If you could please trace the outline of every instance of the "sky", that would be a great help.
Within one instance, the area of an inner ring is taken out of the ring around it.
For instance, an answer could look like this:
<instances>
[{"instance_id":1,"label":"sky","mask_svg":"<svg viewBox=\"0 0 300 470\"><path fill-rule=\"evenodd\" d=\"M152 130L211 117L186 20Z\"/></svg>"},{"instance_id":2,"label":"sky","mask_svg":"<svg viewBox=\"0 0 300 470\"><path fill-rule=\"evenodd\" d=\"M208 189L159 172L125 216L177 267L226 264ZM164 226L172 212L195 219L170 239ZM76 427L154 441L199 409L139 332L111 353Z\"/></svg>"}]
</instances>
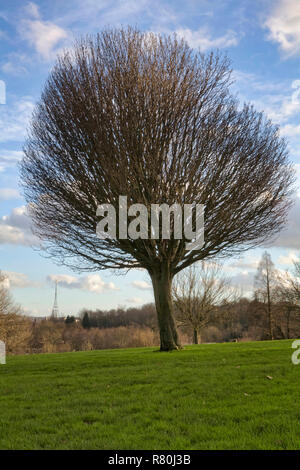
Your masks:
<instances>
[{"instance_id":1,"label":"sky","mask_svg":"<svg viewBox=\"0 0 300 470\"><path fill-rule=\"evenodd\" d=\"M297 172L295 204L290 213L287 227L272 244L249 251L240 258L227 260L223 269L247 296L252 294L253 280L261 255L265 249L269 251L276 266L281 270L292 269L294 261L300 260L300 49L300 0L187 0L183 1L141 0L106 1L102 0L60 0L28 2L17 0L1 0L0 9L0 268L7 276L7 283L15 299L27 315L44 316L51 314L54 297L54 281L59 280L58 301L61 315L77 314L82 308L103 309L138 306L153 301L152 288L146 274L140 270L133 270L123 276L104 271L79 275L62 266L57 266L54 259L50 259L37 250L36 241L30 230L30 222L26 214L26 204L20 186L18 165L22 157L22 150L30 117L58 53L71 45L76 37L100 31L104 27L133 25L144 31L167 33L175 32L186 39L190 46L205 52L216 49L226 52L231 59L234 79L233 91L238 94L240 100L253 103L257 110L265 112L281 129L281 135L287 138L291 159Z\"/></svg>"}]
</instances>

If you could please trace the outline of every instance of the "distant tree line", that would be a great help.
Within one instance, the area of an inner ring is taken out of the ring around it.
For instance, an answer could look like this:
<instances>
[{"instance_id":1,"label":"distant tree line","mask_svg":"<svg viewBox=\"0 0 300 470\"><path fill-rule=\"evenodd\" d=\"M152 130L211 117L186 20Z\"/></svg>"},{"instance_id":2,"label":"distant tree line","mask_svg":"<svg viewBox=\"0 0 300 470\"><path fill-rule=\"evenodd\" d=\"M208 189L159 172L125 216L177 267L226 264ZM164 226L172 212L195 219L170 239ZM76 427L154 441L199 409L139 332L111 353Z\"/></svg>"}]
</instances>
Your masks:
<instances>
[{"instance_id":1,"label":"distant tree line","mask_svg":"<svg viewBox=\"0 0 300 470\"><path fill-rule=\"evenodd\" d=\"M214 262L200 264L189 267L175 278L173 293L174 312L176 321L180 334L184 334L188 341L193 343L206 342L284 339L300 337L300 282L300 264L295 262L294 275L276 269L269 253L265 252L258 265L253 287L253 293L251 298L243 297L240 293L238 288L232 286L229 278L224 275L221 265ZM125 309L121 308L104 311L99 309L94 311L85 309L81 311L81 320L83 328L113 328L133 326L147 327L157 332L157 318L154 304L148 304L141 307Z\"/></svg>"},{"instance_id":2,"label":"distant tree line","mask_svg":"<svg viewBox=\"0 0 300 470\"><path fill-rule=\"evenodd\" d=\"M237 341L244 341L300 338L300 263L295 263L293 274L277 269L268 253L264 253L258 266L253 287L252 297L242 297L237 289L233 287L219 265L213 262L190 267L178 276L174 284L173 298L175 318L182 344ZM81 310L79 318L69 315L65 318L35 318L23 315L20 307L15 305L8 289L8 283L5 275L0 272L0 339L5 342L8 353L24 353L63 352L95 349L158 346L160 338L155 305L150 303L140 307L103 310Z\"/></svg>"},{"instance_id":3,"label":"distant tree line","mask_svg":"<svg viewBox=\"0 0 300 470\"><path fill-rule=\"evenodd\" d=\"M231 302L227 302L208 311L202 316L203 327L199 321L196 340L194 322L182 321L182 312L175 307L175 317L178 321L179 333L188 343L241 341L262 340L269 340L269 318L266 312L266 305L257 299L241 298ZM82 310L81 315L81 324L84 329L98 329L103 330L123 327L127 328L134 327L147 328L155 333L157 329L155 322L155 304L149 304L140 308L130 309L121 309L105 311L98 311ZM273 339L287 339L300 337L300 314L296 308L291 309L279 302L272 305L273 317ZM149 312L149 316L143 314L144 309ZM154 317L150 316L151 309ZM138 315L138 321L134 321Z\"/></svg>"},{"instance_id":4,"label":"distant tree line","mask_svg":"<svg viewBox=\"0 0 300 470\"><path fill-rule=\"evenodd\" d=\"M83 328L98 328L102 329L109 328L113 328L123 326L125 327L134 325L135 326L143 326L148 327L153 330L157 328L157 316L154 304L149 303L137 308L121 308L106 310L99 309L92 311L93 310L83 309L80 313L81 320Z\"/></svg>"}]
</instances>

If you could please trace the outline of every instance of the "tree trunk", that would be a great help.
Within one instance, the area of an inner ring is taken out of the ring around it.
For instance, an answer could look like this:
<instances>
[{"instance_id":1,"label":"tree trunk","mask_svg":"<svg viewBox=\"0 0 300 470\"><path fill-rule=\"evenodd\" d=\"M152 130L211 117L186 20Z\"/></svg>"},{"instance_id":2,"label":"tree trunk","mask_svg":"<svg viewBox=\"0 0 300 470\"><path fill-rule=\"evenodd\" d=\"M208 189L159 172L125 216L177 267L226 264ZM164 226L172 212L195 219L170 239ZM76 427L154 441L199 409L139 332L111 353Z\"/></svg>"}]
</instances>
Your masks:
<instances>
[{"instance_id":1,"label":"tree trunk","mask_svg":"<svg viewBox=\"0 0 300 470\"><path fill-rule=\"evenodd\" d=\"M286 326L287 334L287 339L290 339L290 317L291 313L290 309L288 309L287 316L287 328Z\"/></svg>"},{"instance_id":2,"label":"tree trunk","mask_svg":"<svg viewBox=\"0 0 300 470\"><path fill-rule=\"evenodd\" d=\"M178 335L175 321L173 313L173 309L171 289L172 285L172 277L167 266L162 265L160 270L150 274L152 281L154 292L155 303L158 317L158 322L160 333L160 351L166 351L180 349L181 347Z\"/></svg>"},{"instance_id":3,"label":"tree trunk","mask_svg":"<svg viewBox=\"0 0 300 470\"><path fill-rule=\"evenodd\" d=\"M267 307L268 313L269 331L269 335L271 340L273 340L274 339L272 315L271 306L271 305L270 284L268 270L267 273Z\"/></svg>"},{"instance_id":4,"label":"tree trunk","mask_svg":"<svg viewBox=\"0 0 300 470\"><path fill-rule=\"evenodd\" d=\"M198 333L196 329L194 329L194 334L193 336L194 344L198 344Z\"/></svg>"},{"instance_id":5,"label":"tree trunk","mask_svg":"<svg viewBox=\"0 0 300 470\"><path fill-rule=\"evenodd\" d=\"M272 308L268 307L268 314L269 330L269 335L271 340L274 340L274 334L272 322L272 316L271 309Z\"/></svg>"}]
</instances>

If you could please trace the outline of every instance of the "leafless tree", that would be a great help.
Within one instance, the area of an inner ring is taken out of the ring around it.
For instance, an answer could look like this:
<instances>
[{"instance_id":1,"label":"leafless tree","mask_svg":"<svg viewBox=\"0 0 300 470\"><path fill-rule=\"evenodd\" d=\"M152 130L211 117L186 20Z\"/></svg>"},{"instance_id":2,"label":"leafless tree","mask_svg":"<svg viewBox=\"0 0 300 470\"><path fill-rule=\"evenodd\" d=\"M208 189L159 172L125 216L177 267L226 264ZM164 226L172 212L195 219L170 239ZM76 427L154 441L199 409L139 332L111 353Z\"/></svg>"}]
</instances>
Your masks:
<instances>
[{"instance_id":1,"label":"leafless tree","mask_svg":"<svg viewBox=\"0 0 300 470\"><path fill-rule=\"evenodd\" d=\"M222 274L222 269L221 265L214 262L207 263L202 261L200 265L194 264L182 271L175 277L173 285L173 293L176 316L179 325L192 328L194 337L194 344L198 344L199 339L201 343L201 333L204 328L217 319L218 315L222 315L220 304L236 300L235 291L230 284L230 280Z\"/></svg>"},{"instance_id":2,"label":"leafless tree","mask_svg":"<svg viewBox=\"0 0 300 470\"><path fill-rule=\"evenodd\" d=\"M14 303L11 295L8 289L9 285L7 277L4 273L0 271L0 315L15 314L21 313L20 312L20 308L16 305Z\"/></svg>"},{"instance_id":3,"label":"leafless tree","mask_svg":"<svg viewBox=\"0 0 300 470\"><path fill-rule=\"evenodd\" d=\"M9 291L8 288L7 276L0 271L0 340L5 341L7 352L17 352L21 349L22 351L31 333L31 322L20 314L21 311L19 306L14 303Z\"/></svg>"},{"instance_id":4,"label":"leafless tree","mask_svg":"<svg viewBox=\"0 0 300 470\"><path fill-rule=\"evenodd\" d=\"M273 340L274 338L274 305L277 299L277 292L279 281L278 272L275 267L268 252L264 252L258 266L257 271L254 282L255 286L255 298L260 302L260 306L262 306L264 311L267 315L268 323L268 337Z\"/></svg>"},{"instance_id":5,"label":"leafless tree","mask_svg":"<svg viewBox=\"0 0 300 470\"><path fill-rule=\"evenodd\" d=\"M288 278L289 284L288 284L292 289L294 296L295 302L300 303L300 262L295 260L294 264L293 275L287 275L286 278Z\"/></svg>"},{"instance_id":6,"label":"leafless tree","mask_svg":"<svg viewBox=\"0 0 300 470\"><path fill-rule=\"evenodd\" d=\"M277 277L277 281L276 290L274 296L277 302L280 311L285 320L286 328L286 337L289 338L291 337L290 333L292 320L296 320L300 318L300 266L299 262L294 262L294 275L290 274L287 270L285 273L278 273Z\"/></svg>"},{"instance_id":7,"label":"leafless tree","mask_svg":"<svg viewBox=\"0 0 300 470\"><path fill-rule=\"evenodd\" d=\"M279 136L277 127L247 104L241 107L230 91L230 66L227 58L213 53L205 55L191 49L185 41L172 36L162 36L151 33L144 33L130 27L118 30L106 30L94 37L90 36L77 42L72 50L61 55L50 74L33 116L21 169L25 196L30 206L36 234L44 241L43 247L59 262L78 270L145 268L152 281L160 331L161 351L180 348L173 312L171 289L174 275L195 262L219 255L228 256L258 245L279 231L284 223L290 202L290 189L293 178L285 142ZM205 204L205 242L201 249L186 251L187 238L175 239L172 218L170 239L151 239L151 228L148 239L99 239L96 234L98 204L109 203L115 207L118 221L120 194L128 197L128 205L143 203L149 210L150 204Z\"/></svg>"}]
</instances>

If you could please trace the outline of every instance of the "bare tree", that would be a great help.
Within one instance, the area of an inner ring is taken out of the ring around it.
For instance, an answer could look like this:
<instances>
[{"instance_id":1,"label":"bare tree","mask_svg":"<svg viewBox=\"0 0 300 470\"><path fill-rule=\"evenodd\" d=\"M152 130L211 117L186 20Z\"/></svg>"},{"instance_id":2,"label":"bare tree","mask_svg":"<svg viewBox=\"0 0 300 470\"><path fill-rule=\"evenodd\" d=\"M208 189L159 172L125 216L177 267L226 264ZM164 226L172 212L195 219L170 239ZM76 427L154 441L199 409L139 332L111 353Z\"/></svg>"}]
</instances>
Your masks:
<instances>
[{"instance_id":1,"label":"bare tree","mask_svg":"<svg viewBox=\"0 0 300 470\"><path fill-rule=\"evenodd\" d=\"M285 221L290 201L290 186L293 179L285 142L279 137L277 127L246 103L242 108L230 92L230 66L227 58L213 53L206 55L192 50L184 40L142 32L130 28L117 30L106 30L94 37L88 37L76 43L73 50L62 54L50 74L34 113L21 167L21 177L37 235L44 241L44 248L59 262L78 270L143 268L148 272L153 284L160 334L161 350L179 349L180 345L173 314L171 288L174 275L195 262L220 254L228 256L258 245L279 231ZM110 203L115 207L118 222L120 195L127 196L128 204L141 203L148 208L153 204L205 204L205 243L200 249L186 250L186 237L177 240L174 234L174 221L172 217L170 236L151 240L151 227L146 238L107 238L103 241L96 236L96 211L99 204Z\"/></svg>"},{"instance_id":2,"label":"bare tree","mask_svg":"<svg viewBox=\"0 0 300 470\"><path fill-rule=\"evenodd\" d=\"M296 261L292 264L294 264L293 275L288 275L287 274L286 279L288 279L288 286L292 289L294 297L294 299L296 303L300 302L300 261Z\"/></svg>"},{"instance_id":3,"label":"bare tree","mask_svg":"<svg viewBox=\"0 0 300 470\"><path fill-rule=\"evenodd\" d=\"M31 324L30 320L25 318L20 315L20 307L14 304L13 300L8 289L9 286L7 276L0 271L0 340L5 341L7 352L19 352L19 349L23 350L31 333Z\"/></svg>"},{"instance_id":4,"label":"bare tree","mask_svg":"<svg viewBox=\"0 0 300 470\"><path fill-rule=\"evenodd\" d=\"M198 344L199 339L201 343L201 333L204 328L217 319L218 315L222 315L221 304L232 301L234 298L235 290L231 287L229 279L222 274L222 266L216 263L207 263L202 261L200 266L192 265L182 271L175 277L173 285L173 293L176 317L179 325L186 327L193 328L194 344Z\"/></svg>"},{"instance_id":5,"label":"bare tree","mask_svg":"<svg viewBox=\"0 0 300 470\"><path fill-rule=\"evenodd\" d=\"M273 340L274 338L274 305L276 302L277 292L279 280L278 273L272 261L269 253L265 251L262 256L261 260L259 263L256 274L254 283L255 287L255 297L259 302L267 316L268 322L268 337Z\"/></svg>"},{"instance_id":6,"label":"bare tree","mask_svg":"<svg viewBox=\"0 0 300 470\"><path fill-rule=\"evenodd\" d=\"M20 312L20 308L14 304L14 303L8 288L9 286L8 280L6 275L2 272L0 270L0 315L15 314L21 313Z\"/></svg>"},{"instance_id":7,"label":"bare tree","mask_svg":"<svg viewBox=\"0 0 300 470\"><path fill-rule=\"evenodd\" d=\"M285 320L286 328L286 337L289 338L291 337L291 324L292 320L298 320L300 317L300 266L299 262L294 262L294 275L292 275L287 271L284 273L278 273L277 277L277 281L276 290L274 296L276 300L281 313Z\"/></svg>"}]
</instances>

